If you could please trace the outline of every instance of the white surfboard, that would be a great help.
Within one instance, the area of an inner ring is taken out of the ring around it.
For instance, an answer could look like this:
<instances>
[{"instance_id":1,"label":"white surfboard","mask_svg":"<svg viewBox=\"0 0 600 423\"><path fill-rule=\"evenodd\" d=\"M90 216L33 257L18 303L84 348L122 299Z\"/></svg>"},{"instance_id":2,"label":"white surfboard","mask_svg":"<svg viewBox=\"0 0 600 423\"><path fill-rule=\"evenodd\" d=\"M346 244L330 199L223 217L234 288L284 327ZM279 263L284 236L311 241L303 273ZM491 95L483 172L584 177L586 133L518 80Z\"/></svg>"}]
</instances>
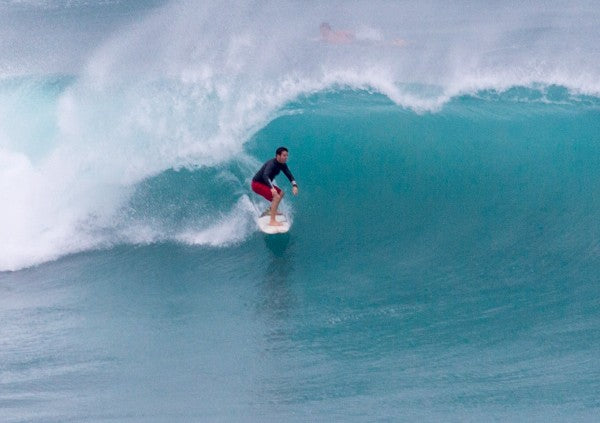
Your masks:
<instances>
[{"instance_id":1,"label":"white surfboard","mask_svg":"<svg viewBox=\"0 0 600 423\"><path fill-rule=\"evenodd\" d=\"M258 219L258 225L260 229L263 233L270 234L275 234L288 232L291 226L290 222L285 215L281 214L276 216L276 220L283 224L280 226L275 226L269 225L270 219L270 215L264 212Z\"/></svg>"}]
</instances>

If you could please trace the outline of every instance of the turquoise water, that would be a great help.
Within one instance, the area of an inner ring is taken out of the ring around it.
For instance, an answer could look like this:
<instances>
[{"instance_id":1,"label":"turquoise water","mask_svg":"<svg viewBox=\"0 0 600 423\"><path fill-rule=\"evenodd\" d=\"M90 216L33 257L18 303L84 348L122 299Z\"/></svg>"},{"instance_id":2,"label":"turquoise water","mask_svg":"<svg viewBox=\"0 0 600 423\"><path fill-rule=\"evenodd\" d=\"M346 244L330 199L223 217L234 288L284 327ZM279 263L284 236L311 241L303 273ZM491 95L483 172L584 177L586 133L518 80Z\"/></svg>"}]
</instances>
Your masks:
<instances>
[{"instance_id":1,"label":"turquoise water","mask_svg":"<svg viewBox=\"0 0 600 423\"><path fill-rule=\"evenodd\" d=\"M354 5L333 21L336 4L308 8L293 31L284 22L300 6L290 2L280 8L240 3L238 16L184 2L173 4L23 2L0 10L23 21L43 16L40 32L58 39L78 32L77 16L91 27L85 49L60 52L71 69L60 69L25 36L21 48L0 44L14 55L5 55L0 82L0 279L0 420L8 422L388 421L594 421L600 410L600 284L600 99L592 80L598 76L598 60L585 46L596 8L582 2L576 10L553 4L544 13L522 7L507 16L506 26L493 26L494 20L477 10L448 11L434 2L399 15L391 4ZM284 177L278 182L288 193L282 206L294 221L288 234L267 237L256 229L255 216L267 204L249 190L249 179L279 144L287 146L300 193L294 198ZM446 52L427 75L406 76L458 40L471 43L462 70L452 74L453 56ZM327 18L335 28L356 28L356 39L349 45L330 45L318 40L318 24ZM263 21L273 22L269 48L256 41L254 29ZM37 72L20 69L21 50L40 59ZM201 34L217 43L211 53L190 49ZM573 59L571 67L546 55L545 45L554 43L553 56ZM386 43L399 35L409 40L400 51ZM405 33L392 34L395 19L406 27ZM419 18L427 15L428 31L419 30ZM515 44L528 53L528 60L515 53ZM571 43L562 51L556 39Z\"/></svg>"}]
</instances>

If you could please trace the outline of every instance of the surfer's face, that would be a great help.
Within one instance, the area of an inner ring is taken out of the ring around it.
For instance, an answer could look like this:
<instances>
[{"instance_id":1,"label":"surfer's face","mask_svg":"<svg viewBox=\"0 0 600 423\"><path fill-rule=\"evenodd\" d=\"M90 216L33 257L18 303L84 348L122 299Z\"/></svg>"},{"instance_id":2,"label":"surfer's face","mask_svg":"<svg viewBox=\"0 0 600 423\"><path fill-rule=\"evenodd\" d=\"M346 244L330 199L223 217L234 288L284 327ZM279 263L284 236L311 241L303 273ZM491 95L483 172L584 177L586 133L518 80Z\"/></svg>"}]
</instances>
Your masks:
<instances>
[{"instance_id":1,"label":"surfer's face","mask_svg":"<svg viewBox=\"0 0 600 423\"><path fill-rule=\"evenodd\" d=\"M280 163L286 163L286 162L288 158L288 153L287 151L283 151L281 154L276 156L277 161Z\"/></svg>"}]
</instances>

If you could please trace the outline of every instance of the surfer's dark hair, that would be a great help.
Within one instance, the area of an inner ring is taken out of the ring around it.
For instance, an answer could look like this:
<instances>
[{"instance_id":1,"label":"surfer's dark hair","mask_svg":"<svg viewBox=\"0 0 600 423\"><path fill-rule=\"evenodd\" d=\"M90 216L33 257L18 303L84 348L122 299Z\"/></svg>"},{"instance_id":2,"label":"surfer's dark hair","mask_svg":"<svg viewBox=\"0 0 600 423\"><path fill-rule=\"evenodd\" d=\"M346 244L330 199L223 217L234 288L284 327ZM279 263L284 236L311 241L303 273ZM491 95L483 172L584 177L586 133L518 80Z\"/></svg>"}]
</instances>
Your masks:
<instances>
[{"instance_id":1,"label":"surfer's dark hair","mask_svg":"<svg viewBox=\"0 0 600 423\"><path fill-rule=\"evenodd\" d=\"M285 152L289 152L287 148L282 146L282 147L277 148L276 152L276 156L280 155L281 154L285 151Z\"/></svg>"}]
</instances>

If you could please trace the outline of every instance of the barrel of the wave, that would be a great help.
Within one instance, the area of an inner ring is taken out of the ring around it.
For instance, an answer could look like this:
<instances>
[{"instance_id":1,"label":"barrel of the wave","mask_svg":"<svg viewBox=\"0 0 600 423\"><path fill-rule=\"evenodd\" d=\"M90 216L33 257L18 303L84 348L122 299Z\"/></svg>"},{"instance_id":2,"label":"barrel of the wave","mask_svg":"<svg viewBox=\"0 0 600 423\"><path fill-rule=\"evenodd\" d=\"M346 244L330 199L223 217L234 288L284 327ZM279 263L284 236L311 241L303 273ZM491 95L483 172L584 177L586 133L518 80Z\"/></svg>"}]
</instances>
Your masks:
<instances>
[{"instance_id":1,"label":"barrel of the wave","mask_svg":"<svg viewBox=\"0 0 600 423\"><path fill-rule=\"evenodd\" d=\"M280 172L284 173L292 185L292 191L295 196L298 192L297 184L287 164L289 153L287 147L278 147L275 153L275 157L266 161L253 178L251 185L253 191L270 202L270 207L258 217L257 224L260 230L267 234L276 234L288 232L291 226L291 222L286 215L278 211L279 205L284 196L284 192L277 186L273 183L274 179Z\"/></svg>"}]
</instances>

